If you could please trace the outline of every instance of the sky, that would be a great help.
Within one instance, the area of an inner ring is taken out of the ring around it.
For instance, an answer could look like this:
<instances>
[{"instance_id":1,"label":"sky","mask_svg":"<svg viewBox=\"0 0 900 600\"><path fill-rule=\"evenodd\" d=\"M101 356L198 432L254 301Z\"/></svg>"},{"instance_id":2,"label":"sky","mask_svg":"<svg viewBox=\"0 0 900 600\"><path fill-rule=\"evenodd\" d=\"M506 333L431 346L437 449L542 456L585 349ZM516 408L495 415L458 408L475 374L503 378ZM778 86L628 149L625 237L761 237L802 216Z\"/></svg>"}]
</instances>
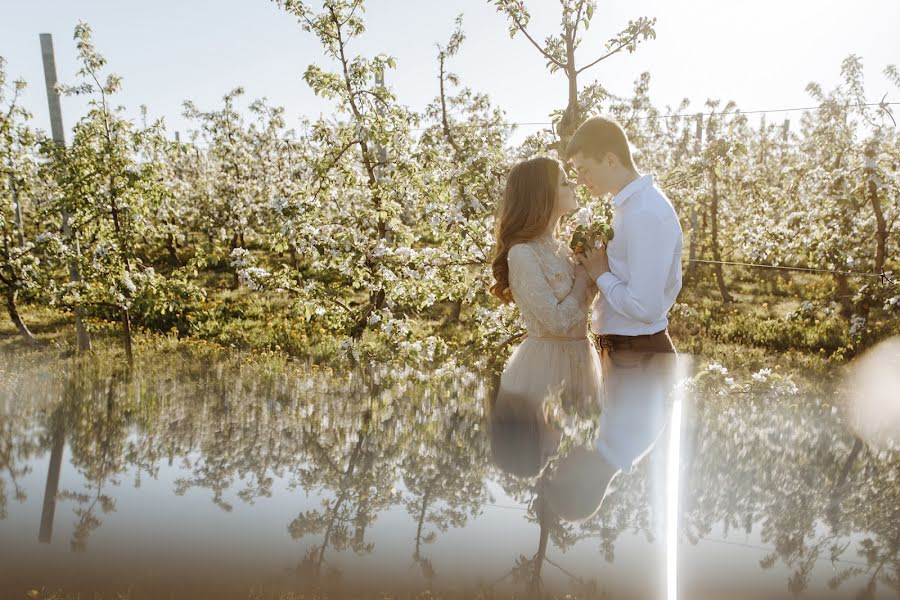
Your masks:
<instances>
[{"instance_id":1,"label":"sky","mask_svg":"<svg viewBox=\"0 0 900 600\"><path fill-rule=\"evenodd\" d=\"M301 118L332 114L333 102L316 97L301 77L309 63L332 67L315 38L270 0L0 0L0 55L6 59L10 79L23 78L29 85L21 100L34 117L34 126L49 131L49 124L38 33L53 33L59 81L74 84L78 67L72 33L79 18L91 24L96 47L108 60L108 69L125 78L118 100L136 120L144 103L152 117L163 117L170 134L190 129L181 104L190 99L203 111L219 106L223 95L238 85L245 89L244 107L260 96L285 108L289 126L298 127ZM656 106L676 105L683 97L692 101L692 110L701 110L706 99L735 100L743 111L810 106L811 101L804 87L814 80L828 90L840 81L840 63L851 53L863 58L869 100L900 101L900 92L881 73L887 65L900 63L900 2L893 0L758 0L752 3L720 0L600 0L575 62L583 66L601 54L607 39L639 16L655 17L657 37L640 45L634 54L620 53L581 74L581 85L597 80L616 95L627 95L641 72L651 72L650 96ZM402 103L420 110L438 94L436 43L445 43L460 12L467 39L449 67L465 84L490 96L512 122L545 122L550 112L566 105L566 81L563 73L550 74L537 50L521 35L509 38L507 22L489 0L366 0L366 32L350 44L350 52L369 56L384 52L397 58L397 68L385 75ZM559 28L560 6L558 0L525 0L533 17L528 31L539 41ZM63 98L63 120L68 130L85 111L85 99ZM533 131L535 126L522 126L517 137ZM790 113L770 117L779 121L798 113Z\"/></svg>"}]
</instances>

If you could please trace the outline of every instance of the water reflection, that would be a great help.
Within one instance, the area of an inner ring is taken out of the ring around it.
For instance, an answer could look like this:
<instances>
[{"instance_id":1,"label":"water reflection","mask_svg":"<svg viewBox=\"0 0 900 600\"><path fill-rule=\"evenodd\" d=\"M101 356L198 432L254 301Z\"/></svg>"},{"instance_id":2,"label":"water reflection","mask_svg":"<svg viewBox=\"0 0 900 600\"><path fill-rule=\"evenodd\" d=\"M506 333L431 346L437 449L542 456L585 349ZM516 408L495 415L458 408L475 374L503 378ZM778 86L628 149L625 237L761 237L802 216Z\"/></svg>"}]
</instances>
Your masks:
<instances>
[{"instance_id":1,"label":"water reflection","mask_svg":"<svg viewBox=\"0 0 900 600\"><path fill-rule=\"evenodd\" d=\"M672 454L666 423L675 417L666 408L626 439L629 458L625 475L601 451L613 410L591 414L554 405L527 413L496 403L493 379L465 373L424 379L414 373L363 371L345 375L275 363L251 364L229 356L187 357L164 353L147 360L131 376L101 362L39 363L37 358L5 357L0 390L0 548L5 564L0 580L4 594L22 595L28 589L125 589L155 581L148 573L168 574L168 580L221 585L235 597L247 597L251 584L274 590L320 588L333 594L400 590L542 596L572 592L580 597L661 597L666 583L666 558L674 524L666 494L666 465ZM823 376L761 374L704 365L685 388L681 456L677 578L681 597L706 597L729 593L759 596L898 598L900 549L900 458L895 450L872 447L849 432L835 406L837 385Z\"/></svg>"},{"instance_id":2,"label":"water reflection","mask_svg":"<svg viewBox=\"0 0 900 600\"><path fill-rule=\"evenodd\" d=\"M614 479L620 474L632 475L643 458L651 452L666 426L669 415L673 416L667 450L664 493L660 455L650 462L647 502L658 508L665 505L665 570L646 563L644 579L656 582L643 593L658 597L677 598L676 564L679 480L682 387L674 384L687 376L689 360L686 356L679 361L669 341L661 348L604 347L601 354L604 370L602 394L593 410L556 389L546 394L515 394L508 389L504 377L493 380L494 389L489 402L488 421L494 463L509 475L520 478L539 477L533 487L534 498L530 505L542 529L537 551L532 558L521 557L516 569L532 573L527 579L529 596L540 596L542 591L542 568L547 558L547 541L554 528L560 529L563 522L583 523L597 514ZM559 415L569 426L566 434ZM574 581L583 585L581 578L573 577Z\"/></svg>"}]
</instances>

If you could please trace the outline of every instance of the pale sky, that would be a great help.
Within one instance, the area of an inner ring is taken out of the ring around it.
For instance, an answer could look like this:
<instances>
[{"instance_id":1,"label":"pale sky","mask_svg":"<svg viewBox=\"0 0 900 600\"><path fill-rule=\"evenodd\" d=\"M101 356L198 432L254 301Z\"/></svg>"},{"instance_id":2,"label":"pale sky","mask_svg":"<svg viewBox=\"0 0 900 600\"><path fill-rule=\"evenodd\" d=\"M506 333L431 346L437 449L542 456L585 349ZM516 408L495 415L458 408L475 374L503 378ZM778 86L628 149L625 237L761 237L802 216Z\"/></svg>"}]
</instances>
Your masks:
<instances>
[{"instance_id":1,"label":"pale sky","mask_svg":"<svg viewBox=\"0 0 900 600\"><path fill-rule=\"evenodd\" d=\"M74 83L77 65L72 33L79 18L93 26L95 44L109 62L110 70L124 76L124 88L118 99L136 119L141 104L147 104L151 115L164 117L170 133L189 128L182 114L182 102L190 98L203 110L218 106L221 96L234 87L244 86L246 103L260 96L286 108L289 126L297 126L300 117L332 113L332 103L315 97L301 77L308 63L328 64L316 39L269 0L153 0L1 0L0 50L12 78L23 77L29 85L22 102L33 113L36 127L49 129L38 33L53 33L59 80ZM599 55L608 37L639 16L657 17L657 38L643 43L634 54L618 54L581 75L583 85L597 79L611 92L624 96L642 71L651 71L651 97L657 106L673 105L686 96L698 110L707 98L734 99L744 111L811 105L804 87L813 80L828 89L839 81L841 61L852 52L863 57L869 100L900 100L900 94L881 74L886 65L900 63L900 2L889 0L761 0L751 3L728 0L601 0L576 63L585 64ZM436 42L446 42L457 14L463 13L467 39L450 67L466 85L486 93L516 122L547 121L549 111L566 105L565 75L548 73L543 59L521 34L510 40L505 19L488 0L367 0L366 33L350 46L349 52L371 55L382 51L398 58L398 68L385 76L404 104L420 110L437 94ZM532 14L531 35L540 40L558 28L560 13L557 0L525 0ZM63 121L68 129L84 111L83 99L63 98Z\"/></svg>"}]
</instances>

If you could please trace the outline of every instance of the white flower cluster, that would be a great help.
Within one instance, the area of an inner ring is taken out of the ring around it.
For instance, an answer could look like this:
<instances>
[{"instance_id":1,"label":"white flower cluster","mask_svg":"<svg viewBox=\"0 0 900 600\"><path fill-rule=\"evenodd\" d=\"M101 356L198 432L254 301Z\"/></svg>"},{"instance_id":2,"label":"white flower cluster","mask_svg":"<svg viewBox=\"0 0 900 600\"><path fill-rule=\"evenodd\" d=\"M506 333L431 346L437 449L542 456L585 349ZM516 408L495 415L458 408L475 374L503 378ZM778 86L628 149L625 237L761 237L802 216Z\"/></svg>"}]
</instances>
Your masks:
<instances>
[{"instance_id":1,"label":"white flower cluster","mask_svg":"<svg viewBox=\"0 0 900 600\"><path fill-rule=\"evenodd\" d=\"M259 290L263 288L265 279L271 275L269 271L263 268L255 266L252 256L249 251L243 248L234 248L230 254L231 262L231 266L235 268L240 282L244 285L253 290Z\"/></svg>"},{"instance_id":2,"label":"white flower cluster","mask_svg":"<svg viewBox=\"0 0 900 600\"><path fill-rule=\"evenodd\" d=\"M771 368L764 368L751 375L753 380L763 383L767 381L772 372Z\"/></svg>"},{"instance_id":3,"label":"white flower cluster","mask_svg":"<svg viewBox=\"0 0 900 600\"><path fill-rule=\"evenodd\" d=\"M574 223L579 226L588 226L591 222L592 217L591 212L588 208L582 208L577 211L573 219Z\"/></svg>"},{"instance_id":4,"label":"white flower cluster","mask_svg":"<svg viewBox=\"0 0 900 600\"><path fill-rule=\"evenodd\" d=\"M271 275L266 269L258 267L247 267L238 270L238 277L240 282L244 285L253 290L261 290L263 287L263 280ZM324 314L324 308L322 312L316 314Z\"/></svg>"},{"instance_id":5,"label":"white flower cluster","mask_svg":"<svg viewBox=\"0 0 900 600\"><path fill-rule=\"evenodd\" d=\"M286 209L289 204L289 200L287 198L280 196L274 196L270 201L270 207L276 212L280 214Z\"/></svg>"},{"instance_id":6,"label":"white flower cluster","mask_svg":"<svg viewBox=\"0 0 900 600\"><path fill-rule=\"evenodd\" d=\"M849 333L852 338L857 339L861 338L866 329L867 320L864 316L853 314L850 321Z\"/></svg>"},{"instance_id":7,"label":"white flower cluster","mask_svg":"<svg viewBox=\"0 0 900 600\"><path fill-rule=\"evenodd\" d=\"M682 319L692 319L698 317L697 311L689 305L685 303L675 303L670 311L670 315L676 316Z\"/></svg>"},{"instance_id":8,"label":"white flower cluster","mask_svg":"<svg viewBox=\"0 0 900 600\"><path fill-rule=\"evenodd\" d=\"M252 265L252 258L249 251L243 248L234 248L230 254L231 261L229 265L235 268L241 268L247 266Z\"/></svg>"},{"instance_id":9,"label":"white flower cluster","mask_svg":"<svg viewBox=\"0 0 900 600\"><path fill-rule=\"evenodd\" d=\"M724 376L728 374L728 369L720 364L716 362L711 363L707 366L707 370L711 372L717 372Z\"/></svg>"},{"instance_id":10,"label":"white flower cluster","mask_svg":"<svg viewBox=\"0 0 900 600\"><path fill-rule=\"evenodd\" d=\"M796 395L799 391L798 387L791 379L787 379L779 382L775 385L775 389L778 394L785 395Z\"/></svg>"},{"instance_id":11,"label":"white flower cluster","mask_svg":"<svg viewBox=\"0 0 900 600\"><path fill-rule=\"evenodd\" d=\"M125 272L123 276L122 282L125 288L132 294L136 292L137 288L132 279L130 273Z\"/></svg>"}]
</instances>

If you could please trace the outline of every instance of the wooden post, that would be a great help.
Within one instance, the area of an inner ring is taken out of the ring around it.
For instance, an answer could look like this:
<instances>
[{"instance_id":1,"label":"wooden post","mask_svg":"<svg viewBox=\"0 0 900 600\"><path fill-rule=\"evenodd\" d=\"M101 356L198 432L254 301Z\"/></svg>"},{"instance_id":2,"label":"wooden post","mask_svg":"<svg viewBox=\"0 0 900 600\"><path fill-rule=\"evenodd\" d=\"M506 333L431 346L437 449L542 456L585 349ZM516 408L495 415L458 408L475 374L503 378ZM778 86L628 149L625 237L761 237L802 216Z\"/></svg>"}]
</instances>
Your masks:
<instances>
[{"instance_id":1,"label":"wooden post","mask_svg":"<svg viewBox=\"0 0 900 600\"><path fill-rule=\"evenodd\" d=\"M760 126L760 163L765 165L767 158L767 152L768 140L766 128L766 115L764 112L761 117Z\"/></svg>"},{"instance_id":2,"label":"wooden post","mask_svg":"<svg viewBox=\"0 0 900 600\"><path fill-rule=\"evenodd\" d=\"M711 232L711 242L713 258L715 262L714 269L717 284L723 303L729 303L734 300L727 289L724 278L721 253L720 252L718 237L718 216L719 196L717 184L718 178L714 168L711 173L711 203L710 210Z\"/></svg>"},{"instance_id":3,"label":"wooden post","mask_svg":"<svg viewBox=\"0 0 900 600\"><path fill-rule=\"evenodd\" d=\"M52 41L52 35L48 33L41 33L40 37L43 65L50 117L52 138L56 145L60 147L65 147L64 133L59 95L56 89L57 79L55 60ZM83 309L76 306L74 311L79 351L91 351L91 338L83 323ZM62 231L64 239L74 244L76 255L80 255L80 248L77 236L73 234L69 222L68 210L63 206L62 211ZM75 259L69 257L68 264L70 282L77 283L81 281L78 265Z\"/></svg>"},{"instance_id":4,"label":"wooden post","mask_svg":"<svg viewBox=\"0 0 900 600\"><path fill-rule=\"evenodd\" d=\"M698 242L697 227L698 229L698 218L696 204L691 206L690 216L691 230L689 248L689 258L688 271L693 272L696 267L696 261L697 255L696 250ZM696 123L694 153L695 157L700 155L702 146L703 125L702 112L695 115Z\"/></svg>"},{"instance_id":5,"label":"wooden post","mask_svg":"<svg viewBox=\"0 0 900 600\"><path fill-rule=\"evenodd\" d=\"M789 131L790 127L790 120L786 118L783 124L782 139L785 142L789 141L788 140Z\"/></svg>"},{"instance_id":6,"label":"wooden post","mask_svg":"<svg viewBox=\"0 0 900 600\"><path fill-rule=\"evenodd\" d=\"M375 142L375 154L379 163L374 168L376 179L380 181L386 168L387 162L387 152L380 142ZM375 83L381 91L384 89L384 71L382 67L375 72ZM393 232L388 224L385 233L385 241L389 243L393 241ZM380 103L376 103L376 110L379 115L384 115L383 105ZM407 208L404 215L407 219L412 218L408 208Z\"/></svg>"}]
</instances>

